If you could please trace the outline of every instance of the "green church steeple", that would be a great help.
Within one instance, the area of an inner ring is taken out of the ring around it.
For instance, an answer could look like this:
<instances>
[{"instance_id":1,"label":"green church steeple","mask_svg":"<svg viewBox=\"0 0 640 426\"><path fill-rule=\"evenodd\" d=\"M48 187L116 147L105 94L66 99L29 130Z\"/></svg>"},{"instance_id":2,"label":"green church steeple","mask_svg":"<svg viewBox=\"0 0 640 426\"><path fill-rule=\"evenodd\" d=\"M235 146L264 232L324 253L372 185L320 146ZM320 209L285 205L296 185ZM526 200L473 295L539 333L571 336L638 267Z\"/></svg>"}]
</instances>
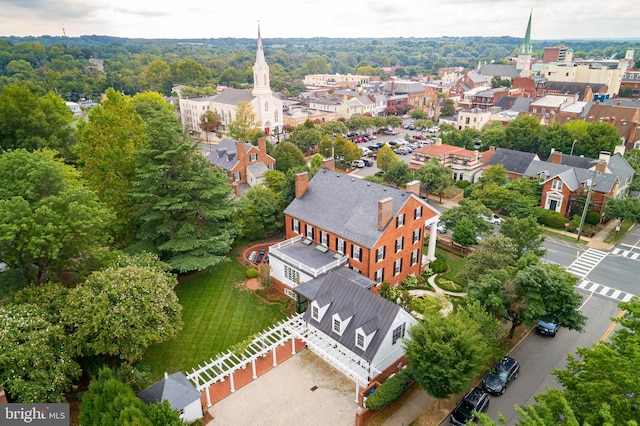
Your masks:
<instances>
[{"instance_id":1,"label":"green church steeple","mask_svg":"<svg viewBox=\"0 0 640 426\"><path fill-rule=\"evenodd\" d=\"M521 47L520 53L523 54L531 54L532 52L531 39L531 28L532 10L531 10L529 19L525 35L522 46Z\"/></svg>"}]
</instances>

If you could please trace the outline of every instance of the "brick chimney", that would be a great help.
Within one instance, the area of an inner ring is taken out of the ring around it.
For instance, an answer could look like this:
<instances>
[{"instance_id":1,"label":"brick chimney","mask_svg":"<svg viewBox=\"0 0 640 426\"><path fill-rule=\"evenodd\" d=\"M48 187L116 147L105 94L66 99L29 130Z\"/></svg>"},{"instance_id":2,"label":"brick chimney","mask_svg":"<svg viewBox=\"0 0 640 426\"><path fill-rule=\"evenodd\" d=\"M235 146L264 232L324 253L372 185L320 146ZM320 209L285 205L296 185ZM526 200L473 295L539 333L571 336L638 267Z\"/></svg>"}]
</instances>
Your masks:
<instances>
[{"instance_id":1,"label":"brick chimney","mask_svg":"<svg viewBox=\"0 0 640 426\"><path fill-rule=\"evenodd\" d=\"M308 172L303 172L295 175L295 198L299 198L305 193L309 186L309 177Z\"/></svg>"},{"instance_id":2,"label":"brick chimney","mask_svg":"<svg viewBox=\"0 0 640 426\"><path fill-rule=\"evenodd\" d=\"M414 194L417 196L421 195L420 194L420 181L418 180L414 180L410 182L409 182L405 185L405 189L407 193Z\"/></svg>"},{"instance_id":3,"label":"brick chimney","mask_svg":"<svg viewBox=\"0 0 640 426\"><path fill-rule=\"evenodd\" d=\"M562 153L552 148L550 153L549 162L557 164L562 164Z\"/></svg>"},{"instance_id":4,"label":"brick chimney","mask_svg":"<svg viewBox=\"0 0 640 426\"><path fill-rule=\"evenodd\" d=\"M266 138L262 138L258 139L258 147L262 153L266 155L267 153L267 143Z\"/></svg>"},{"instance_id":5,"label":"brick chimney","mask_svg":"<svg viewBox=\"0 0 640 426\"><path fill-rule=\"evenodd\" d=\"M393 197L388 197L378 201L378 230L381 231L384 229L392 218L393 214Z\"/></svg>"},{"instance_id":6,"label":"brick chimney","mask_svg":"<svg viewBox=\"0 0 640 426\"><path fill-rule=\"evenodd\" d=\"M601 161L598 161L595 167L597 172L606 173L607 169L607 161Z\"/></svg>"},{"instance_id":7,"label":"brick chimney","mask_svg":"<svg viewBox=\"0 0 640 426\"><path fill-rule=\"evenodd\" d=\"M322 168L333 171L335 171L335 160L332 158L322 159Z\"/></svg>"},{"instance_id":8,"label":"brick chimney","mask_svg":"<svg viewBox=\"0 0 640 426\"><path fill-rule=\"evenodd\" d=\"M236 144L236 149L237 155L236 153L238 160L240 160L241 161L245 154L246 149L245 146L245 142L237 141Z\"/></svg>"}]
</instances>

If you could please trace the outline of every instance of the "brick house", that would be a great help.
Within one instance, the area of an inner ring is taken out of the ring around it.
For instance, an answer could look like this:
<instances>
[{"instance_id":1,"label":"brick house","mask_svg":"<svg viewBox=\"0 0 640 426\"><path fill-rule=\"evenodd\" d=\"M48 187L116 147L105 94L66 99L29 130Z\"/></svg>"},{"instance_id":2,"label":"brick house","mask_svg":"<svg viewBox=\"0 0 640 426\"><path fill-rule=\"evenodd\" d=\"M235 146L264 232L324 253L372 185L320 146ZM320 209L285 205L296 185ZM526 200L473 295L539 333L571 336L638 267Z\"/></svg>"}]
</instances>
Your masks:
<instances>
[{"instance_id":1,"label":"brick house","mask_svg":"<svg viewBox=\"0 0 640 426\"><path fill-rule=\"evenodd\" d=\"M423 256L423 242L426 224L437 224L439 212L417 196L420 186L419 181L409 182L406 191L351 177L323 167L310 181L307 172L296 175L295 190L296 197L285 210L285 224L286 240L270 247L269 251L272 280L276 288L295 299L292 289L301 284L312 280L334 269L345 266L379 284L385 280L396 286L410 274L419 275L427 264L435 258L436 233L430 235L427 256Z\"/></svg>"},{"instance_id":2,"label":"brick house","mask_svg":"<svg viewBox=\"0 0 640 426\"><path fill-rule=\"evenodd\" d=\"M229 182L233 185L236 195L240 195L253 186L263 183L265 171L275 169L275 159L267 154L267 141L263 138L259 139L258 146L224 137L206 156L212 168L213 167L218 167L224 170L228 174Z\"/></svg>"},{"instance_id":3,"label":"brick house","mask_svg":"<svg viewBox=\"0 0 640 426\"><path fill-rule=\"evenodd\" d=\"M451 145L443 144L439 137L435 144L426 146L415 150L409 163L409 167L413 169L417 169L433 157L436 157L444 167L449 167L452 171L452 176L455 181L462 180L466 180L472 183L476 182L480 177L483 167L483 154L477 150L472 151L464 148Z\"/></svg>"}]
</instances>

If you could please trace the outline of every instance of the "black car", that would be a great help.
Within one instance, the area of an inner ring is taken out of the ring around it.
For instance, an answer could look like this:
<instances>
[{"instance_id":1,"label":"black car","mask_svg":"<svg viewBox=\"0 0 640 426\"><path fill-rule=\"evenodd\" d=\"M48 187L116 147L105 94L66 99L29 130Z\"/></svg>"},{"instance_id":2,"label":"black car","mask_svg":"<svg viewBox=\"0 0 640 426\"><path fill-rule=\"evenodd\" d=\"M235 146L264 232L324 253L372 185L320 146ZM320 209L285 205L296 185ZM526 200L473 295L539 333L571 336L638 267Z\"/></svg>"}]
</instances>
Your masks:
<instances>
[{"instance_id":1,"label":"black car","mask_svg":"<svg viewBox=\"0 0 640 426\"><path fill-rule=\"evenodd\" d=\"M510 382L518 377L520 368L518 361L511 357L506 356L499 361L499 362L495 364L491 372L486 375L482 382L484 389L490 393L496 395L501 395L505 393L506 388Z\"/></svg>"},{"instance_id":2,"label":"black car","mask_svg":"<svg viewBox=\"0 0 640 426\"><path fill-rule=\"evenodd\" d=\"M555 337L558 330L558 325L554 323L541 320L539 320L536 326L537 333L548 336Z\"/></svg>"},{"instance_id":3,"label":"black car","mask_svg":"<svg viewBox=\"0 0 640 426\"><path fill-rule=\"evenodd\" d=\"M483 389L476 387L468 392L465 396L456 406L450 416L450 423L456 425L465 425L468 420L475 420L475 412L486 412L489 405L489 394Z\"/></svg>"},{"instance_id":4,"label":"black car","mask_svg":"<svg viewBox=\"0 0 640 426\"><path fill-rule=\"evenodd\" d=\"M366 167L371 167L375 164L374 163L372 160L365 158L363 158L363 161Z\"/></svg>"}]
</instances>

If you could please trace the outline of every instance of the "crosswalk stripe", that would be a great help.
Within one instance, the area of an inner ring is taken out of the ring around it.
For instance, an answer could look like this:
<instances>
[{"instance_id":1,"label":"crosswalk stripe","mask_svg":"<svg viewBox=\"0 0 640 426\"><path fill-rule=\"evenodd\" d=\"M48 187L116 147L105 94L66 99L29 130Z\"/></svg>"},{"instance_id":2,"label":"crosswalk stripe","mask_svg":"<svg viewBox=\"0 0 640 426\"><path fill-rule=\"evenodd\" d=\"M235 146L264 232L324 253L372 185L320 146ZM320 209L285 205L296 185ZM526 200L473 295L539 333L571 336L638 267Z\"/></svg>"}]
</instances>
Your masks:
<instances>
[{"instance_id":1,"label":"crosswalk stripe","mask_svg":"<svg viewBox=\"0 0 640 426\"><path fill-rule=\"evenodd\" d=\"M576 286L577 288L611 299L618 301L626 302L630 300L635 296L632 294L628 293L606 286L600 284L594 283L587 279L582 279Z\"/></svg>"}]
</instances>

